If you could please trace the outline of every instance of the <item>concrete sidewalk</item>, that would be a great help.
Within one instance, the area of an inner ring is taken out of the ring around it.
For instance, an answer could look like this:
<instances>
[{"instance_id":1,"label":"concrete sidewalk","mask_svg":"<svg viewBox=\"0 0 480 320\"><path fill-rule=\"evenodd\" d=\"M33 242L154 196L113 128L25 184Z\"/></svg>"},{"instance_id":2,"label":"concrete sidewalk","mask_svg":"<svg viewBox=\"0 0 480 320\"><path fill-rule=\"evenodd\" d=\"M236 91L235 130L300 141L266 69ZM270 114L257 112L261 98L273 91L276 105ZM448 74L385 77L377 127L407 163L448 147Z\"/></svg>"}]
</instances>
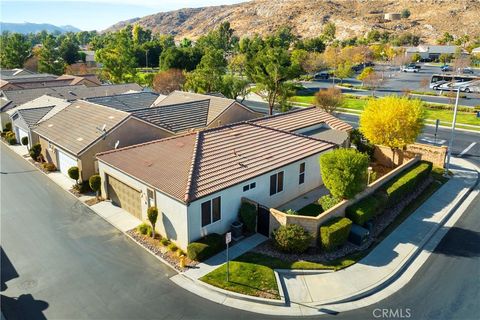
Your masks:
<instances>
[{"instance_id":1,"label":"concrete sidewalk","mask_svg":"<svg viewBox=\"0 0 480 320\"><path fill-rule=\"evenodd\" d=\"M284 303L279 306L279 301L251 297L229 292L195 281L200 276L186 277L180 274L170 279L185 289L210 300L236 308L258 313L282 315L311 315L328 313L329 307L350 310L368 305L368 300L378 295L387 296L395 291L390 286L398 279L412 276L419 267L425 261L424 254L429 255L435 247L424 246L434 237L438 244L437 232L451 217L457 215L456 211L463 212L458 206L466 207L464 201L476 183L479 176L478 168L473 164L461 158L452 158L451 170L455 175L445 184L364 258L352 266L337 272L290 270L276 270ZM423 255L421 259L417 259L419 254ZM205 271L215 268L213 265Z\"/></svg>"},{"instance_id":2,"label":"concrete sidewalk","mask_svg":"<svg viewBox=\"0 0 480 320\"><path fill-rule=\"evenodd\" d=\"M226 261L226 250L221 252L201 263L183 273L184 275L193 280L196 280L209 273L225 263ZM254 248L266 240L268 238L260 234L257 233L249 237L240 241L233 246L229 247L229 259L231 260L236 258L246 252Z\"/></svg>"},{"instance_id":3,"label":"concrete sidewalk","mask_svg":"<svg viewBox=\"0 0 480 320\"><path fill-rule=\"evenodd\" d=\"M118 229L123 232L125 232L134 228L143 222L141 220L135 217L123 209L112 204L111 201L103 201L89 207L92 208L91 209Z\"/></svg>"},{"instance_id":4,"label":"concrete sidewalk","mask_svg":"<svg viewBox=\"0 0 480 320\"><path fill-rule=\"evenodd\" d=\"M477 181L477 175L476 167L464 160L454 158L451 170L455 175L433 195L364 258L352 266L337 272L314 274L310 273L304 274L293 271L285 271L279 274L286 289L287 300L299 303L309 303L317 305L352 300L367 294L384 285L392 277L402 269L441 225L460 201Z\"/></svg>"}]
</instances>

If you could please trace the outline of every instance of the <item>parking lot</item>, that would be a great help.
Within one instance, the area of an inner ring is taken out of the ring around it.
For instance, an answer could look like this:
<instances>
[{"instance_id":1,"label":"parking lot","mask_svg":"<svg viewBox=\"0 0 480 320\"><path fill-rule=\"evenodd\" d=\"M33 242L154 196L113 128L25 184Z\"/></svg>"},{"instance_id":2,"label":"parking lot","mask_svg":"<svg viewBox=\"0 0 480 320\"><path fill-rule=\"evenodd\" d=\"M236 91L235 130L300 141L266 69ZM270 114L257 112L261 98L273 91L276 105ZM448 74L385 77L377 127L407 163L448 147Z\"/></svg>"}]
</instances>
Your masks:
<instances>
[{"instance_id":1,"label":"parking lot","mask_svg":"<svg viewBox=\"0 0 480 320\"><path fill-rule=\"evenodd\" d=\"M420 63L421 68L418 73L408 72L401 72L398 66L395 71L387 65L375 65L376 71L382 73L386 80L380 88L376 89L375 95L380 96L395 94L403 94L406 90L410 91L439 92L428 88L428 86L422 86L422 79L430 79L433 74L441 74L440 66L433 66L428 64ZM321 88L329 88L332 84L332 79L327 80L322 80L306 81L302 83L306 88L315 91ZM472 107L480 105L480 93L461 94L467 97L459 99L459 104ZM440 96L417 96L425 101L436 103L451 103L452 99ZM371 95L372 91L362 91L345 88L342 88L342 92L357 95ZM361 85L361 82L355 78L360 73L356 73L354 77L343 80L343 83L349 83L353 85ZM475 75L480 75L480 70L474 69ZM335 79L335 84L340 84L340 79Z\"/></svg>"}]
</instances>

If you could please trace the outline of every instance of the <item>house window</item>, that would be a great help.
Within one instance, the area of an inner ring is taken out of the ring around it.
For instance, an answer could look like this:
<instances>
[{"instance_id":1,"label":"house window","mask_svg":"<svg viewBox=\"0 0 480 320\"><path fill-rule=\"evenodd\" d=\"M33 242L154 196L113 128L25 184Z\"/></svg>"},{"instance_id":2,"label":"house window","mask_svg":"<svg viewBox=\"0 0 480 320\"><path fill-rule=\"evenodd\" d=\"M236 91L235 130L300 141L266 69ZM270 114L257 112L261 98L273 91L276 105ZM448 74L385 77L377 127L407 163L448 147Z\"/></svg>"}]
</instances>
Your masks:
<instances>
[{"instance_id":1,"label":"house window","mask_svg":"<svg viewBox=\"0 0 480 320\"><path fill-rule=\"evenodd\" d=\"M301 163L300 165L299 174L299 184L303 184L305 181L305 163Z\"/></svg>"},{"instance_id":2,"label":"house window","mask_svg":"<svg viewBox=\"0 0 480 320\"><path fill-rule=\"evenodd\" d=\"M204 227L208 225L221 219L221 197L218 197L213 199L202 203L201 205L202 223L202 227Z\"/></svg>"},{"instance_id":3,"label":"house window","mask_svg":"<svg viewBox=\"0 0 480 320\"><path fill-rule=\"evenodd\" d=\"M18 114L14 114L12 118L12 120L14 120L18 119L19 115L18 117Z\"/></svg>"},{"instance_id":4,"label":"house window","mask_svg":"<svg viewBox=\"0 0 480 320\"><path fill-rule=\"evenodd\" d=\"M273 195L282 191L283 191L284 177L284 172L282 171L280 172L270 176L270 195Z\"/></svg>"},{"instance_id":5,"label":"house window","mask_svg":"<svg viewBox=\"0 0 480 320\"><path fill-rule=\"evenodd\" d=\"M256 187L256 183L254 182L252 183L251 183L248 185L243 186L243 192L245 192L251 189L254 189Z\"/></svg>"},{"instance_id":6,"label":"house window","mask_svg":"<svg viewBox=\"0 0 480 320\"><path fill-rule=\"evenodd\" d=\"M147 191L148 203L149 207L156 207L156 199L154 191L150 189L147 189Z\"/></svg>"}]
</instances>

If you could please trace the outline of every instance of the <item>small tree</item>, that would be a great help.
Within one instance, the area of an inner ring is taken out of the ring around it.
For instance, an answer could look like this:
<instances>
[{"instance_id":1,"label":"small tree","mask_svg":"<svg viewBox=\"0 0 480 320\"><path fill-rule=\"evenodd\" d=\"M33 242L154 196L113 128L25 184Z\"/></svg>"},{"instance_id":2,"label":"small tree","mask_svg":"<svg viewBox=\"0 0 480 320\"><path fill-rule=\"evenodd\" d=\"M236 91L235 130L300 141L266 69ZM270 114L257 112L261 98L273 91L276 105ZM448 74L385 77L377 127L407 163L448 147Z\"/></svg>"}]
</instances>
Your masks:
<instances>
[{"instance_id":1,"label":"small tree","mask_svg":"<svg viewBox=\"0 0 480 320\"><path fill-rule=\"evenodd\" d=\"M359 123L361 132L371 143L390 147L393 153L393 157L392 161L394 164L395 156L395 151L400 148L404 148L408 144L415 142L423 127L424 117L423 103L417 99L413 100L406 97L389 96L379 99L373 99L369 100L365 109L361 115Z\"/></svg>"},{"instance_id":2,"label":"small tree","mask_svg":"<svg viewBox=\"0 0 480 320\"><path fill-rule=\"evenodd\" d=\"M342 107L344 99L340 89L332 87L325 90L319 90L315 95L314 102L315 106L331 114L337 110L337 108Z\"/></svg>"},{"instance_id":3,"label":"small tree","mask_svg":"<svg viewBox=\"0 0 480 320\"><path fill-rule=\"evenodd\" d=\"M367 170L369 162L369 156L354 149L345 149L343 148L334 150L321 156L320 161L321 176L326 187L334 197L341 199L350 199L365 188L367 180Z\"/></svg>"},{"instance_id":4,"label":"small tree","mask_svg":"<svg viewBox=\"0 0 480 320\"><path fill-rule=\"evenodd\" d=\"M28 138L29 137L25 136L21 138L21 144L23 145L27 145L28 143Z\"/></svg>"},{"instance_id":5,"label":"small tree","mask_svg":"<svg viewBox=\"0 0 480 320\"><path fill-rule=\"evenodd\" d=\"M147 210L147 215L148 219L152 226L152 238L155 238L155 225L157 220L158 214L158 209L155 207L149 207Z\"/></svg>"},{"instance_id":6,"label":"small tree","mask_svg":"<svg viewBox=\"0 0 480 320\"><path fill-rule=\"evenodd\" d=\"M41 144L37 143L30 148L29 153L30 157L35 161L38 161L38 157L40 156L42 148L41 149Z\"/></svg>"},{"instance_id":7,"label":"small tree","mask_svg":"<svg viewBox=\"0 0 480 320\"><path fill-rule=\"evenodd\" d=\"M376 89L383 85L386 81L384 77L379 73L377 72L373 72L364 78L363 81L365 85L371 88L372 92L372 96L375 96L375 93Z\"/></svg>"},{"instance_id":8,"label":"small tree","mask_svg":"<svg viewBox=\"0 0 480 320\"><path fill-rule=\"evenodd\" d=\"M348 78L353 76L354 72L350 63L343 63L345 64L340 64L334 72L335 76L341 80L341 83L343 83L343 79Z\"/></svg>"},{"instance_id":9,"label":"small tree","mask_svg":"<svg viewBox=\"0 0 480 320\"><path fill-rule=\"evenodd\" d=\"M452 57L453 58L451 54L446 54L444 53L440 55L438 59L441 63L445 64L451 61Z\"/></svg>"},{"instance_id":10,"label":"small tree","mask_svg":"<svg viewBox=\"0 0 480 320\"><path fill-rule=\"evenodd\" d=\"M411 58L411 62L417 62L422 58L420 54L418 53L414 53L416 54L413 54Z\"/></svg>"},{"instance_id":11,"label":"small tree","mask_svg":"<svg viewBox=\"0 0 480 320\"><path fill-rule=\"evenodd\" d=\"M181 90L185 82L185 76L182 70L176 69L168 69L170 70L163 71L156 74L153 80L153 87L156 92L162 94L166 95L176 90Z\"/></svg>"},{"instance_id":12,"label":"small tree","mask_svg":"<svg viewBox=\"0 0 480 320\"><path fill-rule=\"evenodd\" d=\"M89 179L89 183L90 187L96 194L97 199L98 199L99 193L99 191L101 187L101 177L98 175L92 175Z\"/></svg>"},{"instance_id":13,"label":"small tree","mask_svg":"<svg viewBox=\"0 0 480 320\"><path fill-rule=\"evenodd\" d=\"M401 18L402 18L406 19L410 17L411 13L409 9L405 9L403 10L402 10L401 14Z\"/></svg>"},{"instance_id":14,"label":"small tree","mask_svg":"<svg viewBox=\"0 0 480 320\"><path fill-rule=\"evenodd\" d=\"M362 71L357 77L358 80L362 81L362 87L364 84L364 80L368 77L373 73L375 72L373 68L371 67L367 67L362 70Z\"/></svg>"},{"instance_id":15,"label":"small tree","mask_svg":"<svg viewBox=\"0 0 480 320\"><path fill-rule=\"evenodd\" d=\"M68 168L68 175L71 179L75 180L77 186L80 174L79 176L79 168L75 166Z\"/></svg>"}]
</instances>

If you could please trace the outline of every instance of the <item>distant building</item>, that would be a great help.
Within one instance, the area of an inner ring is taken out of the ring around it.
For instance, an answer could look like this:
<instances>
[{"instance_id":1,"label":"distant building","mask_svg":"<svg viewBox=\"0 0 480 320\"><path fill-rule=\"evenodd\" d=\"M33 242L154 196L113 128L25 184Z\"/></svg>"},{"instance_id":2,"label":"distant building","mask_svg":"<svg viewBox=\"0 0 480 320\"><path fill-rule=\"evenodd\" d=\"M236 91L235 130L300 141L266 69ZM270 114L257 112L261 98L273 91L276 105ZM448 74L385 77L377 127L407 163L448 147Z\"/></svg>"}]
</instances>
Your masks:
<instances>
[{"instance_id":1,"label":"distant building","mask_svg":"<svg viewBox=\"0 0 480 320\"><path fill-rule=\"evenodd\" d=\"M384 15L384 19L388 21L401 20L401 14L397 13L387 13Z\"/></svg>"},{"instance_id":2,"label":"distant building","mask_svg":"<svg viewBox=\"0 0 480 320\"><path fill-rule=\"evenodd\" d=\"M460 47L453 45L420 45L416 47L407 47L405 50L405 55L409 58L416 54L420 54L421 58L426 59L437 60L441 54L455 54Z\"/></svg>"}]
</instances>

